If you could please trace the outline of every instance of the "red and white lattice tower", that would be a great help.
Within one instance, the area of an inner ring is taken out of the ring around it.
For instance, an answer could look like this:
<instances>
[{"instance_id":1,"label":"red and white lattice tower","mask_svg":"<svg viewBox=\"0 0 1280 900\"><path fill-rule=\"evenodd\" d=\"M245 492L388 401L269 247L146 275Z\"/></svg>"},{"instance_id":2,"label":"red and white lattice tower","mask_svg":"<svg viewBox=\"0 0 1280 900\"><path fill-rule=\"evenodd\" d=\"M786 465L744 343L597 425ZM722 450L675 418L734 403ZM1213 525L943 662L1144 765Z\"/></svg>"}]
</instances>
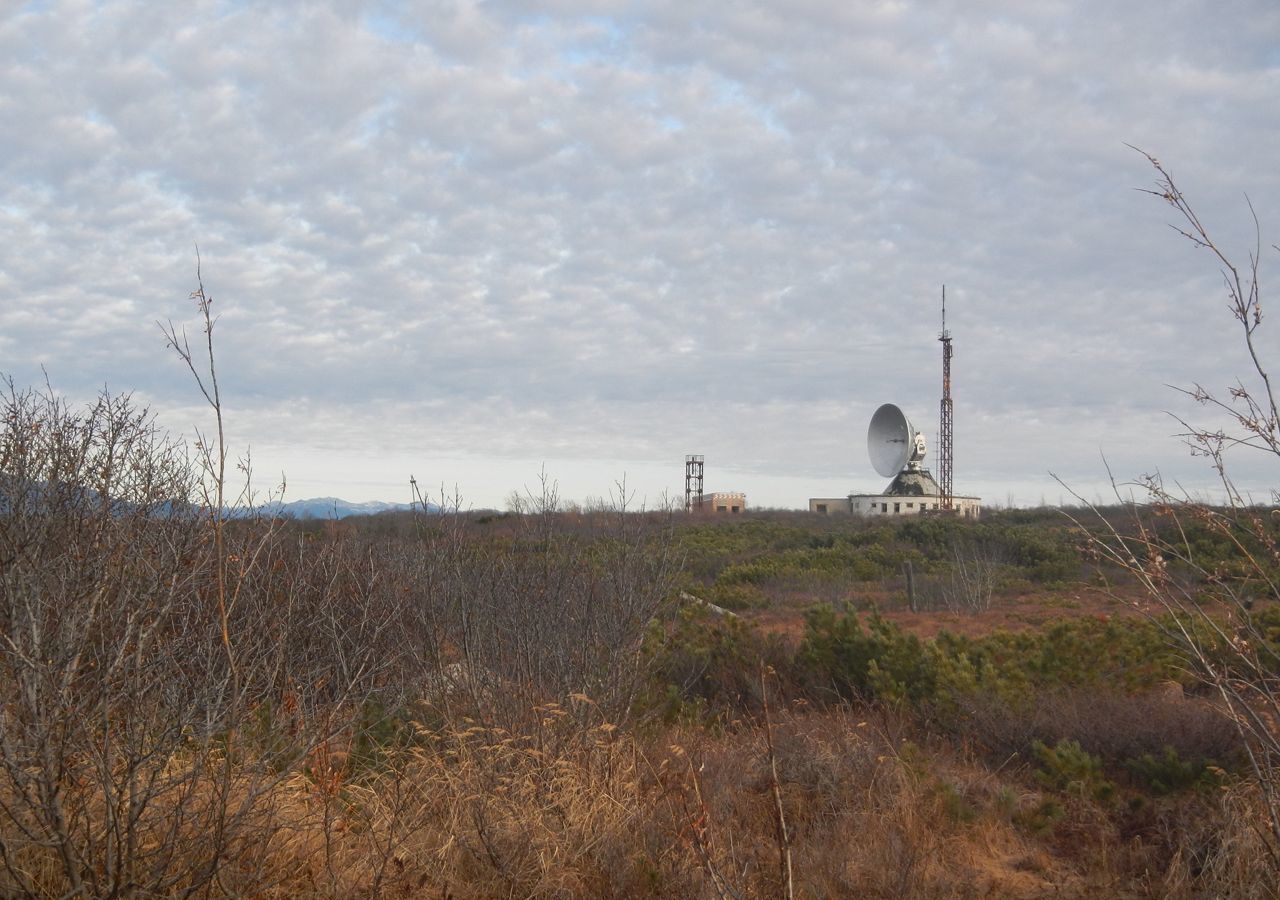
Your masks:
<instances>
[{"instance_id":1,"label":"red and white lattice tower","mask_svg":"<svg viewBox=\"0 0 1280 900\"><path fill-rule=\"evenodd\" d=\"M951 395L951 379L952 339L945 322L945 284L942 290L942 329L939 335L939 339L943 346L943 385L940 409L940 425L938 458L939 474L940 508L945 511L953 510L953 407Z\"/></svg>"}]
</instances>

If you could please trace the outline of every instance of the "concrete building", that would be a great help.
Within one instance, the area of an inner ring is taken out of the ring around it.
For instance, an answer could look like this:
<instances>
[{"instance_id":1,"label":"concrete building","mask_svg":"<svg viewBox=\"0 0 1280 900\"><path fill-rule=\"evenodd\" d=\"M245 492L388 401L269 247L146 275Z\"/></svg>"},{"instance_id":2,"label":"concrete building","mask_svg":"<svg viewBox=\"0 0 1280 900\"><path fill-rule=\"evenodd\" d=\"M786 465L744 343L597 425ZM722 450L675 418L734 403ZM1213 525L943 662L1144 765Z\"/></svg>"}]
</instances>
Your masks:
<instances>
[{"instance_id":1,"label":"concrete building","mask_svg":"<svg viewBox=\"0 0 1280 900\"><path fill-rule=\"evenodd\" d=\"M868 516L904 516L939 513L940 509L939 495L910 496L883 494L851 494L846 497L834 498L811 498L808 504L811 512L827 515L850 514ZM981 502L979 497L954 495L953 507L957 515L967 519L976 519L980 516Z\"/></svg>"},{"instance_id":2,"label":"concrete building","mask_svg":"<svg viewBox=\"0 0 1280 900\"><path fill-rule=\"evenodd\" d=\"M746 510L745 492L712 492L701 495L701 503L695 507L695 511L710 514L739 514Z\"/></svg>"},{"instance_id":3,"label":"concrete building","mask_svg":"<svg viewBox=\"0 0 1280 900\"><path fill-rule=\"evenodd\" d=\"M901 471L883 492L878 494L862 494L854 493L842 498L812 498L809 502L809 511L826 515L847 514L870 516L905 516L940 513L940 489L927 468ZM975 520L980 514L981 502L979 497L954 495L952 499L956 516Z\"/></svg>"}]
</instances>

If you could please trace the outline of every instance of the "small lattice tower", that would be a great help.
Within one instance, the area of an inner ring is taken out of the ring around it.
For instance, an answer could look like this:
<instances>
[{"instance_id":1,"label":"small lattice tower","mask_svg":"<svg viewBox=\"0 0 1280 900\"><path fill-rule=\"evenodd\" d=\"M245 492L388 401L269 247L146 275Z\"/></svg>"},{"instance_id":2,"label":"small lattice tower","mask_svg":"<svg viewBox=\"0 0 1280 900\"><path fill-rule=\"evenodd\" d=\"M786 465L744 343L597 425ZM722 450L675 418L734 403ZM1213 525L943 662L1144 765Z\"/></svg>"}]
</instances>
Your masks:
<instances>
[{"instance_id":1,"label":"small lattice tower","mask_svg":"<svg viewBox=\"0 0 1280 900\"><path fill-rule=\"evenodd\" d=\"M686 455L685 468L685 506L686 512L691 512L702 507L704 490L704 455Z\"/></svg>"},{"instance_id":2,"label":"small lattice tower","mask_svg":"<svg viewBox=\"0 0 1280 900\"><path fill-rule=\"evenodd\" d=\"M940 503L940 509L953 510L953 407L951 395L951 379L952 339L945 322L945 284L942 289L942 328L938 339L943 344L942 395L940 406L940 426L938 456Z\"/></svg>"}]
</instances>

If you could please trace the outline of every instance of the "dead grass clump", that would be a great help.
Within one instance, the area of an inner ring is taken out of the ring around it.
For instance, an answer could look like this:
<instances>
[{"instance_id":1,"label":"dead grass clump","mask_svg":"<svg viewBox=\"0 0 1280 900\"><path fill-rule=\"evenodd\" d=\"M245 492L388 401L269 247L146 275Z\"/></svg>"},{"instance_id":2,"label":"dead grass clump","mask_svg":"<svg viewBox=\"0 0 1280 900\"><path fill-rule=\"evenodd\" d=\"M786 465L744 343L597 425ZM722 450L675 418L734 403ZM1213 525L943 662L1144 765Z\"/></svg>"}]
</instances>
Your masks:
<instances>
[{"instance_id":1,"label":"dead grass clump","mask_svg":"<svg viewBox=\"0 0 1280 900\"><path fill-rule=\"evenodd\" d=\"M1238 898L1275 898L1280 896L1280 887L1274 881L1277 850L1265 825L1267 818L1264 793L1254 786L1244 785L1221 794L1216 814L1199 829L1183 831L1184 845L1179 847L1178 866L1170 866L1171 886L1177 886L1184 896L1214 896Z\"/></svg>"},{"instance_id":2,"label":"dead grass clump","mask_svg":"<svg viewBox=\"0 0 1280 900\"><path fill-rule=\"evenodd\" d=\"M300 778L290 783L282 807L292 839L289 856L305 863L290 889L339 896L448 890L453 897L528 896L696 896L668 826L652 813L652 799L661 786L636 742L604 724L583 735L572 748L563 740L555 751L539 749L534 738L478 726L424 734L422 744L398 755L384 768L327 791L317 782Z\"/></svg>"},{"instance_id":3,"label":"dead grass clump","mask_svg":"<svg viewBox=\"0 0 1280 900\"><path fill-rule=\"evenodd\" d=\"M882 726L885 716L846 710L782 715L775 727L774 740L786 820L790 824L796 896L892 896L897 897L1040 896L1064 867L1052 859L1039 873L1016 865L1037 853L1037 838L1027 834L992 800L991 773L944 749L927 749ZM771 787L761 734L747 730L711 739L694 735L681 747L688 775L667 797L673 820L687 820L686 841L704 872L709 896L781 896L771 805Z\"/></svg>"},{"instance_id":4,"label":"dead grass clump","mask_svg":"<svg viewBox=\"0 0 1280 900\"><path fill-rule=\"evenodd\" d=\"M169 771L185 785L180 829L156 802L138 832L148 843L136 857L172 867L165 891L284 897L449 896L460 899L499 896L622 897L783 897L774 790L783 807L796 896L984 897L1095 896L1263 896L1265 846L1256 827L1259 798L1242 787L1152 802L1140 813L1090 795L1037 787L1024 766L995 769L889 711L799 708L775 714L771 761L762 727L744 722L721 734L690 726L639 739L602 721L588 729L566 724L550 739L469 724L418 731L367 765L353 766L341 747L317 746L290 771L264 778L264 767L245 757L231 774L191 757L173 760ZM56 896L65 892L55 850L28 846L9 863L22 868L35 890L4 882L0 893ZM222 809L237 815L234 832L216 835ZM106 818L103 810L84 806L77 821Z\"/></svg>"}]
</instances>

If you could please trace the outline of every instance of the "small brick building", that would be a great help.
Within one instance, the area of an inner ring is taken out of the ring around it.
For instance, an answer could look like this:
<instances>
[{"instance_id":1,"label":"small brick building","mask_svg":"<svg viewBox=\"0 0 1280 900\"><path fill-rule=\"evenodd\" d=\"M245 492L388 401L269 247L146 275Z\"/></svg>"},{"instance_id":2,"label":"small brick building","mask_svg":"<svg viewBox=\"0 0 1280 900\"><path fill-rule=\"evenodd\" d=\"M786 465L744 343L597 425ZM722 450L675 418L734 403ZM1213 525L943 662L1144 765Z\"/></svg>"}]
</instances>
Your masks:
<instances>
[{"instance_id":1,"label":"small brick building","mask_svg":"<svg viewBox=\"0 0 1280 900\"><path fill-rule=\"evenodd\" d=\"M712 492L701 494L701 505L695 505L695 511L710 514L739 514L746 510L745 492Z\"/></svg>"}]
</instances>

